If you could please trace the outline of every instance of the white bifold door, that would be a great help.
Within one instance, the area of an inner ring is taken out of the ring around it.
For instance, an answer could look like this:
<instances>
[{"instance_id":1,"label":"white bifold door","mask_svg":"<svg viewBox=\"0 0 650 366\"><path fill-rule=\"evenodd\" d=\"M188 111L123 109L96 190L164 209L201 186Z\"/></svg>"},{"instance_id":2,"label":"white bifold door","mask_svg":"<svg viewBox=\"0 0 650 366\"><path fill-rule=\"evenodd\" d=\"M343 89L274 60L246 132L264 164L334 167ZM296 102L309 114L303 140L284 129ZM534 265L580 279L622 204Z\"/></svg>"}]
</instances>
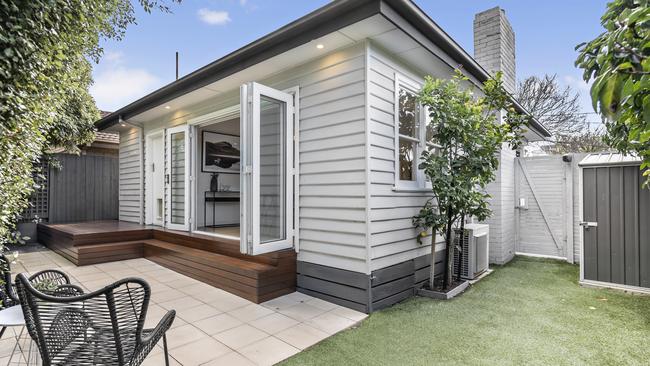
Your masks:
<instances>
[{"instance_id":1,"label":"white bifold door","mask_svg":"<svg viewBox=\"0 0 650 366\"><path fill-rule=\"evenodd\" d=\"M242 253L256 255L293 247L294 243L294 217L293 213L294 171L293 137L294 129L294 96L257 83L248 83L241 86L241 207L240 236Z\"/></svg>"},{"instance_id":2,"label":"white bifold door","mask_svg":"<svg viewBox=\"0 0 650 366\"><path fill-rule=\"evenodd\" d=\"M166 227L175 230L189 230L190 205L190 181L191 177L190 162L190 131L188 125L183 125L167 129L166 137L166 147L167 163L165 179L165 185L167 200L167 218Z\"/></svg>"}]
</instances>

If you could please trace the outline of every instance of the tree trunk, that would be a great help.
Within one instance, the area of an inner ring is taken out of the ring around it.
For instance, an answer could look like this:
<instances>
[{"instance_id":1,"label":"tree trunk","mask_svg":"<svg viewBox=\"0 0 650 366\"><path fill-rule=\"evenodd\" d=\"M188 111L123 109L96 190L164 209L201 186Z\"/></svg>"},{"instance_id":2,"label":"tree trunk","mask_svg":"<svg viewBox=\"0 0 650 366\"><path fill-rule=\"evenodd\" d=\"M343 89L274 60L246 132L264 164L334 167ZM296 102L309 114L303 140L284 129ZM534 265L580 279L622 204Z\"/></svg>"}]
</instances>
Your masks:
<instances>
[{"instance_id":1,"label":"tree trunk","mask_svg":"<svg viewBox=\"0 0 650 366\"><path fill-rule=\"evenodd\" d=\"M443 289L446 290L452 285L453 281L453 265L454 251L453 244L451 238L451 234L453 223L453 216L451 212L451 208L448 208L448 211L445 244L446 243L447 257L445 269L445 273Z\"/></svg>"},{"instance_id":2,"label":"tree trunk","mask_svg":"<svg viewBox=\"0 0 650 366\"><path fill-rule=\"evenodd\" d=\"M435 267L436 257L435 238L436 234L435 230L432 230L431 245L431 263L430 267L429 288L434 290L435 286Z\"/></svg>"},{"instance_id":3,"label":"tree trunk","mask_svg":"<svg viewBox=\"0 0 650 366\"><path fill-rule=\"evenodd\" d=\"M462 241L460 244L461 251L460 249L459 254L459 264L457 270L457 281L461 281L461 264L463 263L463 259L464 255L466 255L462 246ZM464 236L465 218L465 217L464 213L461 217L461 221L460 232L462 236L460 240L465 237Z\"/></svg>"}]
</instances>

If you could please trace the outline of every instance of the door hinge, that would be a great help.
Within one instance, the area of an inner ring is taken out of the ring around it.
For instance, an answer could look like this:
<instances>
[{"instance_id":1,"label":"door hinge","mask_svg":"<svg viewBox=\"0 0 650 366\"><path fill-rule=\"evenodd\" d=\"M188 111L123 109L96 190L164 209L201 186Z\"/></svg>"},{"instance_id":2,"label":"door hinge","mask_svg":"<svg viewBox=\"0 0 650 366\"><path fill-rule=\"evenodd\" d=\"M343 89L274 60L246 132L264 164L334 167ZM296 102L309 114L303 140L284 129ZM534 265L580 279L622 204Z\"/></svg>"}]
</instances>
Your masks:
<instances>
[{"instance_id":1,"label":"door hinge","mask_svg":"<svg viewBox=\"0 0 650 366\"><path fill-rule=\"evenodd\" d=\"M248 165L246 165L245 167L244 165L243 173L246 174L251 174L253 169L252 166Z\"/></svg>"}]
</instances>

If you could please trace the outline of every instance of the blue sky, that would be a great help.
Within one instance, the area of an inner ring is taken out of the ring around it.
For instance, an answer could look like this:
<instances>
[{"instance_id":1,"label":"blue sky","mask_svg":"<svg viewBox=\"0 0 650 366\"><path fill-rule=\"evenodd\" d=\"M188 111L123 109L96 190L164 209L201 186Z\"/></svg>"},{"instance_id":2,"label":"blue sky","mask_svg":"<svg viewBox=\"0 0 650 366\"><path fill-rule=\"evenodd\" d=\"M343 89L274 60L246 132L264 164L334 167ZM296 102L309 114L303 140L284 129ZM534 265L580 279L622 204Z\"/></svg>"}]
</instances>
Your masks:
<instances>
[{"instance_id":1,"label":"blue sky","mask_svg":"<svg viewBox=\"0 0 650 366\"><path fill-rule=\"evenodd\" d=\"M147 14L138 9L137 14L138 24L130 27L124 39L119 42L111 41L103 42L105 57L94 69L95 84L90 90L102 110L114 110L172 81L175 76L175 52L180 51L180 75L184 75L326 4L326 0L184 0L181 5L172 4L172 14L159 13ZM497 5L503 7L516 33L517 75L519 81L530 75L557 74L563 84L572 86L583 94L583 110L592 113L588 100L588 88L581 80L581 74L573 65L576 56L575 45L592 38L601 32L599 19L605 9L607 0L557 0L535 1L507 0L416 0L417 4L464 48L473 54L472 22L474 14Z\"/></svg>"}]
</instances>

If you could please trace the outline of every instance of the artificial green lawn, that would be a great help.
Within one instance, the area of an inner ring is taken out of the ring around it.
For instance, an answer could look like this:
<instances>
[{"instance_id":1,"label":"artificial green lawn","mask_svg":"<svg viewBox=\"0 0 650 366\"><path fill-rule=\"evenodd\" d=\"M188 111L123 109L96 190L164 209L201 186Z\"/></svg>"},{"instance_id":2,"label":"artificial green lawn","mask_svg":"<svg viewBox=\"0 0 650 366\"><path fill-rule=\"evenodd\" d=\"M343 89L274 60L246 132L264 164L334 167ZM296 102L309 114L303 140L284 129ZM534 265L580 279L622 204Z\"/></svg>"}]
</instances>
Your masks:
<instances>
[{"instance_id":1,"label":"artificial green lawn","mask_svg":"<svg viewBox=\"0 0 650 366\"><path fill-rule=\"evenodd\" d=\"M491 365L650 365L650 297L627 294L613 290L582 288L577 283L579 267L558 261L518 257L506 266L496 268L494 272L472 287L458 298L448 301L414 298L385 310L373 314L358 326L332 337L286 361L283 365Z\"/></svg>"}]
</instances>

